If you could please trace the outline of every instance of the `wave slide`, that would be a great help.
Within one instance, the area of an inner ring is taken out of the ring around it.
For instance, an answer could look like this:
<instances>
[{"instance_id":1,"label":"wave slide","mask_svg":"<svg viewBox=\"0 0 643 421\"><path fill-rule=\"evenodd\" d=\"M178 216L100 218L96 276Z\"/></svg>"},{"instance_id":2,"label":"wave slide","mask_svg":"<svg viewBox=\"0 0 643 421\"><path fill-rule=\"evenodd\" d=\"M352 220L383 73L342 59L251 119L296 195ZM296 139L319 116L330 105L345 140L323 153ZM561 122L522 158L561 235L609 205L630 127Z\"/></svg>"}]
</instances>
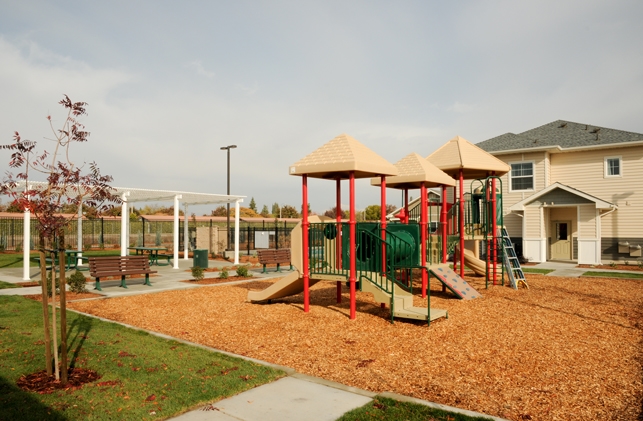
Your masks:
<instances>
[{"instance_id":1,"label":"wave slide","mask_svg":"<svg viewBox=\"0 0 643 421\"><path fill-rule=\"evenodd\" d=\"M298 270L294 270L294 271L285 276L266 289L259 291L248 291L248 301L255 302L261 302L285 297L301 293L304 289L304 281ZM309 279L309 287L314 285L320 280L313 279Z\"/></svg>"},{"instance_id":2,"label":"wave slide","mask_svg":"<svg viewBox=\"0 0 643 421\"><path fill-rule=\"evenodd\" d=\"M481 276L485 276L486 272L486 262L476 257L473 251L465 248L464 253L464 262L465 266L469 267L476 275Z\"/></svg>"}]
</instances>

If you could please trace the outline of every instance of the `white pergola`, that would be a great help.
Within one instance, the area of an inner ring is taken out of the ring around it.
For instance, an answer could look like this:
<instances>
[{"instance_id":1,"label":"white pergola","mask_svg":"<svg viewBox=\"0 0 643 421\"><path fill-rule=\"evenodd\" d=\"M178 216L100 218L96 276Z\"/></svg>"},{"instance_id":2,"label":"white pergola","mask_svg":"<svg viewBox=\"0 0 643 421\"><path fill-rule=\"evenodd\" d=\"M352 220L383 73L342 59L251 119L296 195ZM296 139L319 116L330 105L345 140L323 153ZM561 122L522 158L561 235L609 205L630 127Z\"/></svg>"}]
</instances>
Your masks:
<instances>
[{"instance_id":1,"label":"white pergola","mask_svg":"<svg viewBox=\"0 0 643 421\"><path fill-rule=\"evenodd\" d=\"M175 191L119 187L113 187L113 193L119 196L122 200L121 223L121 256L126 256L128 252L129 240L129 204L143 202L165 202L172 201L174 206L173 251L173 269L179 269L178 261L179 257L179 207L182 202L184 209L184 260L188 260L188 247L189 243L188 232L188 205L222 204L235 203L235 209L234 265L239 263L239 205L246 196L238 196ZM29 247L25 246L24 251L23 280L29 280ZM78 208L78 250L83 250L82 237L82 206ZM30 210L25 210L24 215L24 239L30 238ZM28 182L29 190L47 185L43 182ZM27 183L21 182L16 184L16 190L26 190Z\"/></svg>"}]
</instances>

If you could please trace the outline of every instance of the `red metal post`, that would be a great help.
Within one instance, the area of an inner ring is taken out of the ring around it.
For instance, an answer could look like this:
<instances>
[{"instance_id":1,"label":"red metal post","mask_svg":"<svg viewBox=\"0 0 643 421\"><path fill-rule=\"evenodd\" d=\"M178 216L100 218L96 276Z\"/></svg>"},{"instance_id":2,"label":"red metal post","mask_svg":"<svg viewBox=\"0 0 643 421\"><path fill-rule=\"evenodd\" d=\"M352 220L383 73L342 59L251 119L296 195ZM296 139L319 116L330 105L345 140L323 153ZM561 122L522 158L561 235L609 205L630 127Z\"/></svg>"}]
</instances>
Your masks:
<instances>
[{"instance_id":1,"label":"red metal post","mask_svg":"<svg viewBox=\"0 0 643 421\"><path fill-rule=\"evenodd\" d=\"M302 258L304 275L303 273L304 289L304 312L309 312L309 281L310 277L309 258L309 242L308 233L309 229L308 214L308 203L307 180L307 175L302 175L302 182L303 209L302 214Z\"/></svg>"},{"instance_id":2,"label":"red metal post","mask_svg":"<svg viewBox=\"0 0 643 421\"><path fill-rule=\"evenodd\" d=\"M386 228L387 224L386 217L386 178L383 174L381 177L381 238L385 241L382 245L382 276L386 278ZM381 308L385 308L386 304L381 302Z\"/></svg>"},{"instance_id":3,"label":"red metal post","mask_svg":"<svg viewBox=\"0 0 643 421\"><path fill-rule=\"evenodd\" d=\"M442 258L441 262L446 264L447 260L447 213L447 189L446 185L442 185L441 210L441 215L440 222L441 220L442 243Z\"/></svg>"},{"instance_id":4,"label":"red metal post","mask_svg":"<svg viewBox=\"0 0 643 421\"><path fill-rule=\"evenodd\" d=\"M350 272L349 276L350 292L350 319L352 320L356 318L356 243L356 230L355 207L355 180L354 171L351 171L349 180L350 212L349 222L350 260Z\"/></svg>"},{"instance_id":5,"label":"red metal post","mask_svg":"<svg viewBox=\"0 0 643 421\"><path fill-rule=\"evenodd\" d=\"M386 228L387 224L386 217L386 177L381 175L381 237L385 242L386 238ZM382 245L382 270L383 276L386 276L386 245L384 242Z\"/></svg>"},{"instance_id":6,"label":"red metal post","mask_svg":"<svg viewBox=\"0 0 643 421\"><path fill-rule=\"evenodd\" d=\"M459 171L459 196L460 204L459 208L460 212L460 219L459 223L460 227L460 264L459 268L461 278L464 276L464 244L465 238L464 222L465 218L464 211L464 189L463 170L462 167Z\"/></svg>"},{"instance_id":7,"label":"red metal post","mask_svg":"<svg viewBox=\"0 0 643 421\"><path fill-rule=\"evenodd\" d=\"M493 220L492 227L493 225L493 257L493 283L495 286L498 274L498 224L496 204L496 179L494 176L491 180L491 205L492 209L491 213Z\"/></svg>"},{"instance_id":8,"label":"red metal post","mask_svg":"<svg viewBox=\"0 0 643 421\"><path fill-rule=\"evenodd\" d=\"M336 258L336 269L341 270L342 268L342 252L341 229L341 221L342 217L341 202L341 180L337 178L336 183L336 211L337 233L335 238ZM341 303L342 295L341 297L342 282L337 280L336 287L336 297L337 303Z\"/></svg>"},{"instance_id":9,"label":"red metal post","mask_svg":"<svg viewBox=\"0 0 643 421\"><path fill-rule=\"evenodd\" d=\"M409 198L408 189L404 189L404 208L406 216L406 222L408 225L409 215Z\"/></svg>"},{"instance_id":10,"label":"red metal post","mask_svg":"<svg viewBox=\"0 0 643 421\"><path fill-rule=\"evenodd\" d=\"M422 284L422 298L426 297L428 282L428 276L426 267L427 237L427 223L428 215L427 190L426 185L422 183L420 191L421 199L421 212L420 219L421 241L421 262L422 270L421 268Z\"/></svg>"}]
</instances>

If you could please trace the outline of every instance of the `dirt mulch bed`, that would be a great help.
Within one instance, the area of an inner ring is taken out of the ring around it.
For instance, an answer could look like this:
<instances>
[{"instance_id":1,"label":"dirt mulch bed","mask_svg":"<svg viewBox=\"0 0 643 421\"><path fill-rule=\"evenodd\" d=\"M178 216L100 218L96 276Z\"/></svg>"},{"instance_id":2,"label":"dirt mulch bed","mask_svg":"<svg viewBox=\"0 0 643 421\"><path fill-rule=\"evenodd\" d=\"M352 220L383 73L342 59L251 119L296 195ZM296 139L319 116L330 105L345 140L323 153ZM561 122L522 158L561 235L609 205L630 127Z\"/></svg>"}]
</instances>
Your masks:
<instances>
[{"instance_id":1,"label":"dirt mulch bed","mask_svg":"<svg viewBox=\"0 0 643 421\"><path fill-rule=\"evenodd\" d=\"M643 266L633 265L618 264L612 265L594 265L580 264L576 266L579 268L587 268L588 270L595 269L607 270L626 271L634 271L643 272Z\"/></svg>"},{"instance_id":2,"label":"dirt mulch bed","mask_svg":"<svg viewBox=\"0 0 643 421\"><path fill-rule=\"evenodd\" d=\"M54 375L47 375L46 370L20 377L17 382L17 386L22 390L34 392L41 394L49 394L61 389L70 390L74 390L78 389L87 383L93 382L101 378L99 374L92 370L83 368L70 368L68 371L68 384L62 385L60 380L56 380Z\"/></svg>"},{"instance_id":3,"label":"dirt mulch bed","mask_svg":"<svg viewBox=\"0 0 643 421\"><path fill-rule=\"evenodd\" d=\"M71 308L220 349L295 368L299 372L378 392L389 391L515 420L636 420L640 416L642 399L643 282L630 280L595 278L589 280L527 274L530 289L513 290L507 287L484 288L484 278L467 278L483 295L482 299L462 301L442 292L439 284L432 282L431 306L449 310L449 318L430 324L400 321L390 324L389 311L374 304L371 294L357 293L357 320L349 320L349 294L344 286L342 304L336 304L336 283L320 282L311 289L311 313L303 313L302 294L262 305L246 302L247 291L267 288L274 279L213 288L203 288L71 303ZM426 305L426 301L416 296L415 305Z\"/></svg>"}]
</instances>

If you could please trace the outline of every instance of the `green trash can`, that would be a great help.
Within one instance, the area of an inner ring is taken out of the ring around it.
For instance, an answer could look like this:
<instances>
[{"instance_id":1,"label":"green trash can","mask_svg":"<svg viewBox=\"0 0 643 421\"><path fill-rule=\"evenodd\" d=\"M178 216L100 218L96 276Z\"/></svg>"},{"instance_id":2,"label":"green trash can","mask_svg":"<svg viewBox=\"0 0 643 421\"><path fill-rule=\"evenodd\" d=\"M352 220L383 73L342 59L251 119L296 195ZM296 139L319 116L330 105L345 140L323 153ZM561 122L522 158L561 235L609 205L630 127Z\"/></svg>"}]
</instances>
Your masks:
<instances>
[{"instance_id":1,"label":"green trash can","mask_svg":"<svg viewBox=\"0 0 643 421\"><path fill-rule=\"evenodd\" d=\"M195 249L193 252L193 267L197 266L204 269L208 268L208 250L206 249Z\"/></svg>"}]
</instances>

